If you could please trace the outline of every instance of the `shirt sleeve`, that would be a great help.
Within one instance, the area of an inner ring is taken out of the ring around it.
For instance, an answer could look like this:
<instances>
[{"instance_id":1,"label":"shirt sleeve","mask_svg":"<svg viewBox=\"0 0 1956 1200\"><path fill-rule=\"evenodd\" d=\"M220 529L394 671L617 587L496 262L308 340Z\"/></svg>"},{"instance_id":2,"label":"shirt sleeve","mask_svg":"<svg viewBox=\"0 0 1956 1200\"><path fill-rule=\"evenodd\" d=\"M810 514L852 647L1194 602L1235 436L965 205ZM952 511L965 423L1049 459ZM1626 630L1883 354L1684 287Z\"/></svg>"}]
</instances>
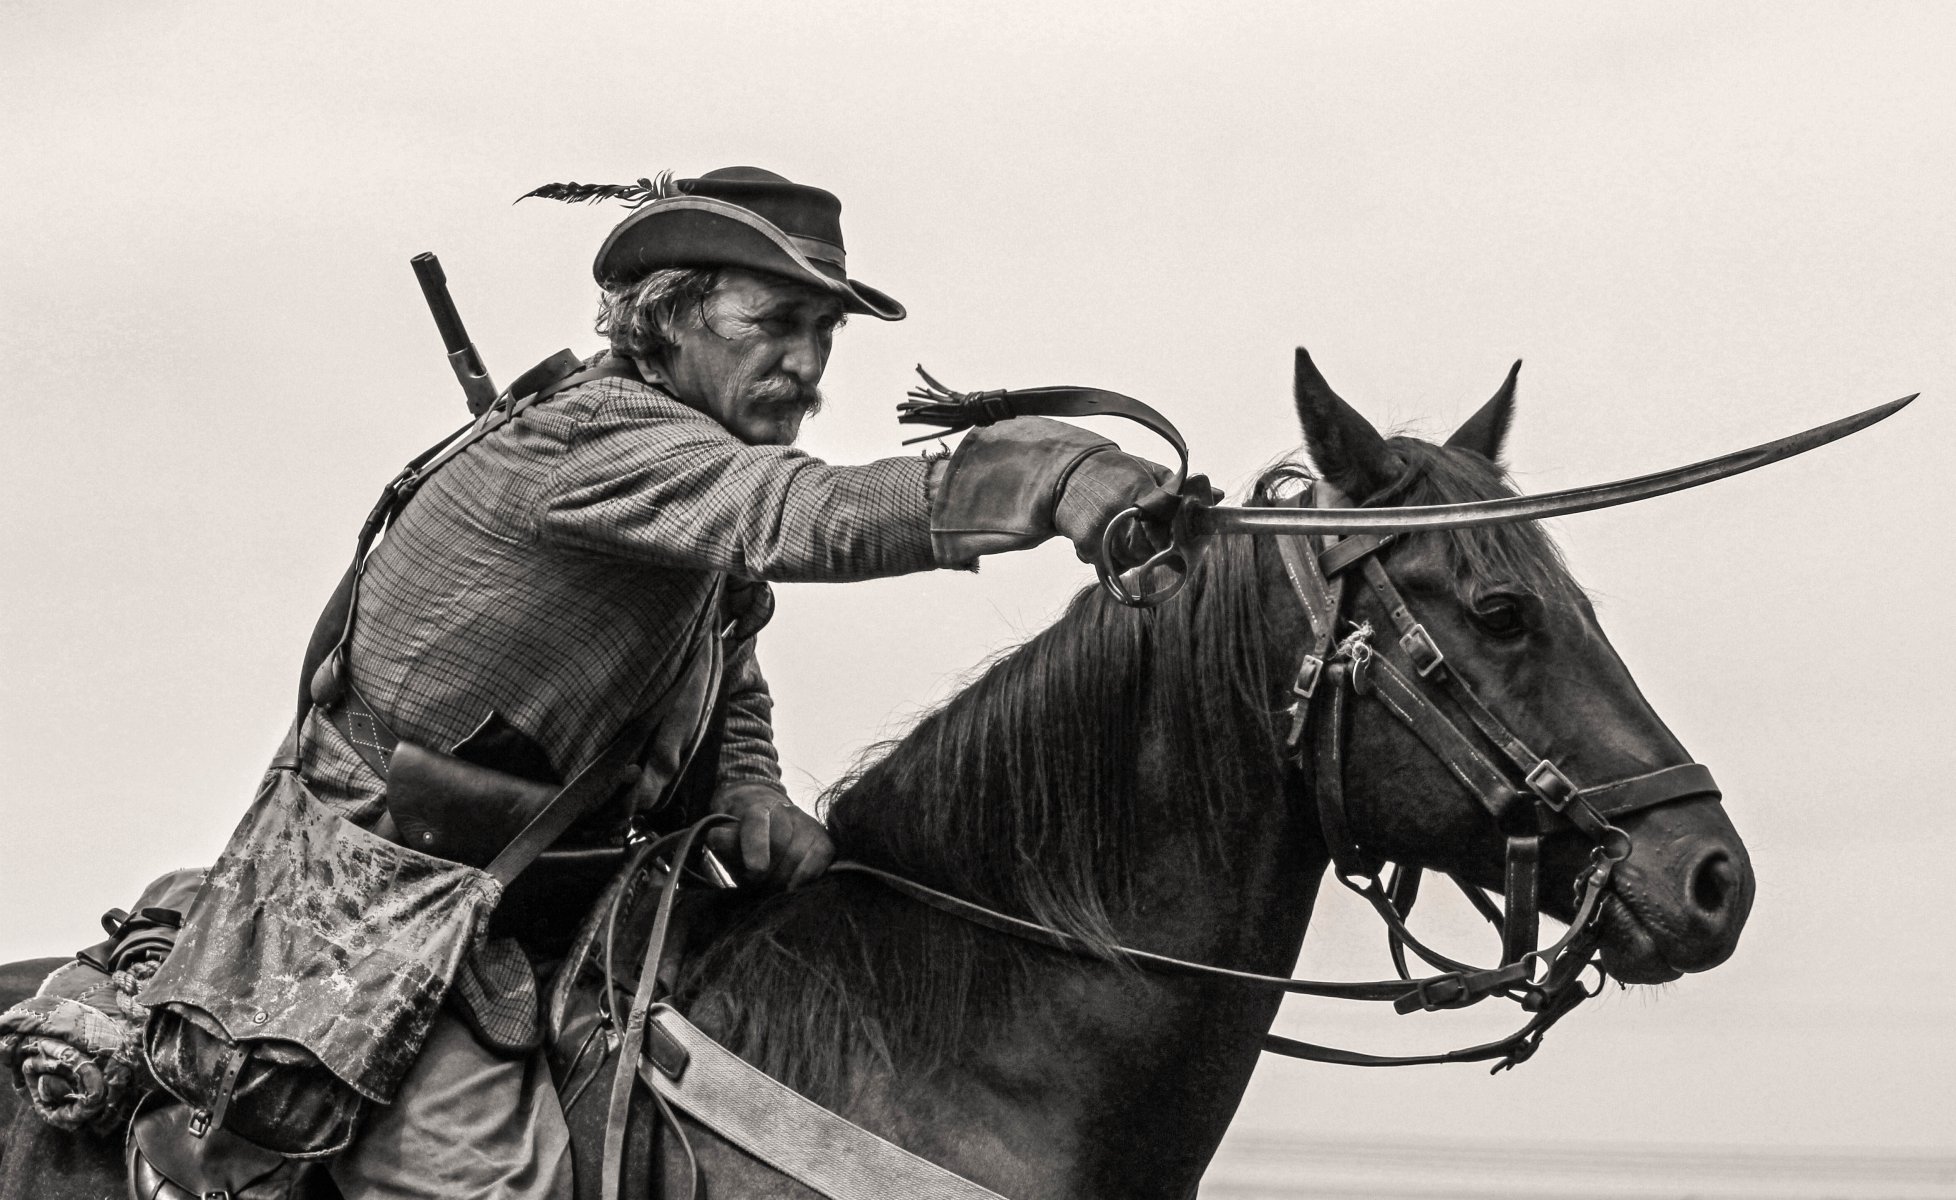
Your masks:
<instances>
[{"instance_id":1,"label":"shirt sleeve","mask_svg":"<svg viewBox=\"0 0 1956 1200\"><path fill-rule=\"evenodd\" d=\"M708 417L644 387L611 393L574 427L542 498L538 517L541 537L558 544L663 565L718 571L744 578L783 582L853 580L913 572L935 567L929 529L932 488L939 463L923 457L885 459L858 466L833 466L791 447L747 445Z\"/></svg>"},{"instance_id":2,"label":"shirt sleeve","mask_svg":"<svg viewBox=\"0 0 1956 1200\"><path fill-rule=\"evenodd\" d=\"M781 788L778 755L774 745L771 720L773 702L756 657L754 639L749 638L737 646L727 665L727 700L718 770L718 785L722 788L734 783L761 782Z\"/></svg>"}]
</instances>

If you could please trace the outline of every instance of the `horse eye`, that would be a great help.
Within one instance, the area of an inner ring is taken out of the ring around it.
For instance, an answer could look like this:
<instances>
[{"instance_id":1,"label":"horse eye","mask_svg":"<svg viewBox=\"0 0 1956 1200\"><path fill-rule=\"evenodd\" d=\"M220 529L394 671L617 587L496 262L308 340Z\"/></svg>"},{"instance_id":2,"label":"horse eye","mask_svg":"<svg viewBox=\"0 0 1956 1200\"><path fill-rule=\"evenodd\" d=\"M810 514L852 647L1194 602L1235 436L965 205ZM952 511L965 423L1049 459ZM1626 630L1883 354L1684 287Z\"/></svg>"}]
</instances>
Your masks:
<instances>
[{"instance_id":1,"label":"horse eye","mask_svg":"<svg viewBox=\"0 0 1956 1200\"><path fill-rule=\"evenodd\" d=\"M1476 623L1487 633L1498 638L1515 638L1527 633L1527 622L1523 606L1517 598L1505 596L1496 596L1484 600L1473 609L1472 615Z\"/></svg>"}]
</instances>

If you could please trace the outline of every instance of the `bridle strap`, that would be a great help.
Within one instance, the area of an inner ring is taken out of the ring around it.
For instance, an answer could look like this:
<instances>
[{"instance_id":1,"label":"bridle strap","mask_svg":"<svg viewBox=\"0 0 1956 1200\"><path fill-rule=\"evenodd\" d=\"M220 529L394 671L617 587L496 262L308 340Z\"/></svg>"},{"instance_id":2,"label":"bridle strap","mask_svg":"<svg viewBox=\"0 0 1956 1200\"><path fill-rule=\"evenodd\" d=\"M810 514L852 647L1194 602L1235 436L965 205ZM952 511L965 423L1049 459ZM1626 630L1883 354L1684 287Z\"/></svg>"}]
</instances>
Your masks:
<instances>
[{"instance_id":1,"label":"bridle strap","mask_svg":"<svg viewBox=\"0 0 1956 1200\"><path fill-rule=\"evenodd\" d=\"M1374 875L1383 861L1368 855L1360 848L1348 822L1343 797L1346 697L1351 693L1346 681L1351 668L1347 662L1337 661L1324 668L1328 690L1317 710L1313 793L1319 816L1320 834L1340 876Z\"/></svg>"},{"instance_id":2,"label":"bridle strap","mask_svg":"<svg viewBox=\"0 0 1956 1200\"><path fill-rule=\"evenodd\" d=\"M1510 836L1507 840L1504 874L1501 965L1507 965L1519 962L1536 949L1539 931L1539 885L1541 836L1536 834Z\"/></svg>"},{"instance_id":3,"label":"bridle strap","mask_svg":"<svg viewBox=\"0 0 1956 1200\"><path fill-rule=\"evenodd\" d=\"M1460 730L1391 659L1373 650L1362 656L1352 673L1353 690L1359 695L1373 695L1425 745L1467 791L1472 794L1497 821L1510 821L1520 796L1505 771L1476 746Z\"/></svg>"},{"instance_id":4,"label":"bridle strap","mask_svg":"<svg viewBox=\"0 0 1956 1200\"><path fill-rule=\"evenodd\" d=\"M1695 762L1676 765L1583 790L1579 794L1591 809L1605 818L1613 818L1632 812L1699 795L1707 795L1716 799L1723 798L1708 768Z\"/></svg>"},{"instance_id":5,"label":"bridle strap","mask_svg":"<svg viewBox=\"0 0 1956 1200\"><path fill-rule=\"evenodd\" d=\"M1539 1046L1545 1031L1591 994L1583 988L1569 988L1530 1019L1522 1028L1503 1038L1473 1046L1435 1054L1394 1056L1355 1051L1312 1043L1274 1034L1265 1034L1261 1048L1268 1053L1336 1065L1382 1067L1481 1062L1499 1059L1494 1071L1510 1068L1527 1060Z\"/></svg>"},{"instance_id":6,"label":"bridle strap","mask_svg":"<svg viewBox=\"0 0 1956 1200\"><path fill-rule=\"evenodd\" d=\"M1421 981L1313 981L1219 967L1117 944L1103 947L1072 934L1002 912L864 863L846 860L830 865L828 873L851 873L866 876L900 894L968 922L1033 943L1088 958L1114 957L1158 972L1218 979L1290 993L1340 999L1396 1001L1416 992Z\"/></svg>"}]
</instances>

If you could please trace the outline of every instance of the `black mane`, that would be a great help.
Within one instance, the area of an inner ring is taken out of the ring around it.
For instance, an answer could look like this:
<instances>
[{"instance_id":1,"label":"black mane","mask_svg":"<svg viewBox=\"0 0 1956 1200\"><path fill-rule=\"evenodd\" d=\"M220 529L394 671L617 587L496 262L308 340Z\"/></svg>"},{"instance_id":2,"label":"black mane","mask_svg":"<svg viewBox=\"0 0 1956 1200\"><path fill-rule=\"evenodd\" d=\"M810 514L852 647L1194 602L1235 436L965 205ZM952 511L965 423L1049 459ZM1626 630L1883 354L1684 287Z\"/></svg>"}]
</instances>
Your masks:
<instances>
[{"instance_id":1,"label":"black mane","mask_svg":"<svg viewBox=\"0 0 1956 1200\"><path fill-rule=\"evenodd\" d=\"M1413 536L1417 538L1444 538L1462 602L1472 607L1479 592L1494 585L1517 587L1549 602L1573 600L1581 594L1560 553L1539 522L1529 521ZM1401 505L1430 505L1459 503L1517 494L1507 474L1497 465L1472 452L1449 448L1411 437L1395 435L1386 445L1406 466L1402 480L1387 489L1386 503Z\"/></svg>"},{"instance_id":2,"label":"black mane","mask_svg":"<svg viewBox=\"0 0 1956 1200\"><path fill-rule=\"evenodd\" d=\"M1176 846L1211 866L1225 851L1216 838L1186 838L1187 824L1208 828L1225 805L1271 795L1282 782L1275 714L1263 713L1277 689L1265 670L1267 642L1252 541L1230 538L1203 555L1179 597L1156 611L1122 608L1096 587L1082 590L1055 624L992 663L974 682L894 742L878 747L824 798L838 853L1078 934L1103 948L1117 938L1108 915L1128 897L1144 854ZM859 877L831 876L810 890L757 903L690 971L686 986L729 1045L812 1097L840 1101L849 1057L866 1052L910 1073L927 1073L1013 1014L1026 959L1052 952L981 930L897 896ZM1144 770L1150 795L1172 795L1185 819L1172 842L1137 819Z\"/></svg>"}]
</instances>

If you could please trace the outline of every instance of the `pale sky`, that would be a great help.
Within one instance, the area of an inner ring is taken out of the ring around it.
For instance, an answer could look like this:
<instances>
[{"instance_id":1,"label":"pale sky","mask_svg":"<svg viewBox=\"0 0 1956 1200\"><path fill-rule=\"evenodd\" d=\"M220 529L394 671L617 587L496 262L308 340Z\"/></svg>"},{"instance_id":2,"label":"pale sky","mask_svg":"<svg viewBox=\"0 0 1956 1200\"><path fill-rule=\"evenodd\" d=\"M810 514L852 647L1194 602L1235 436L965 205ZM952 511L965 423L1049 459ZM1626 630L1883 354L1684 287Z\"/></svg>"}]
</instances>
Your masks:
<instances>
[{"instance_id":1,"label":"pale sky","mask_svg":"<svg viewBox=\"0 0 1956 1200\"><path fill-rule=\"evenodd\" d=\"M1273 1061L1258 1074L1237 1129L1324 1139L1426 1137L1956 1150L1947 1081L1956 1076L1955 821L1945 789L1956 699L1948 456L1956 426L1956 5L1407 5L281 4L11 0L0 7L0 352L6 575L0 593L0 959L60 954L96 939L95 917L164 870L214 857L289 717L301 647L378 486L464 412L406 260L433 249L499 382L561 346L592 349L590 258L618 212L511 200L536 185L760 164L841 195L853 273L911 307L904 324L859 319L842 332L807 448L841 462L903 452L891 413L918 361L958 388L1092 383L1143 397L1182 425L1201 471L1234 486L1298 439L1288 395L1292 347L1307 344L1336 388L1375 420L1446 433L1525 358L1511 460L1529 491L1622 477L1766 440L1916 390L1924 399L1885 426L1800 460L1686 495L1560 522L1557 533L1641 687L1720 784L1761 880L1752 922L1730 964L1663 989L1613 993L1566 1020L1533 1063L1494 1079L1472 1066L1387 1074ZM790 786L805 799L983 659L1046 623L1087 573L1058 545L961 573L842 587L787 586L762 644ZM1280 1031L1377 1047L1455 1044L1490 1033L1506 1013L1399 1018L1295 1004ZM1326 903L1305 946L1307 972L1383 970L1375 924L1348 904Z\"/></svg>"}]
</instances>

